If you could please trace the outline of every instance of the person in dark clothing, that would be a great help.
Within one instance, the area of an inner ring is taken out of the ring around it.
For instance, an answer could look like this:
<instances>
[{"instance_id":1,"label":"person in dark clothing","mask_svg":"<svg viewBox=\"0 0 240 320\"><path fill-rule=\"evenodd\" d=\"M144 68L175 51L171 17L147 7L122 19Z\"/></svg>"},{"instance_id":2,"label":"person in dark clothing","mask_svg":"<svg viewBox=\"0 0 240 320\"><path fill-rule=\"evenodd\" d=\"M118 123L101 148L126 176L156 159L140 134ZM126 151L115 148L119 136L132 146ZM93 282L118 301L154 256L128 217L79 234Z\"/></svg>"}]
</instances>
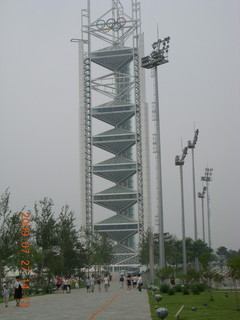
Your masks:
<instances>
[{"instance_id":1,"label":"person in dark clothing","mask_svg":"<svg viewBox=\"0 0 240 320\"><path fill-rule=\"evenodd\" d=\"M18 275L15 279L16 279L16 281L14 285L14 298L16 301L16 306L19 307L20 307L20 301L22 298L22 282L21 284L20 279Z\"/></svg>"},{"instance_id":2,"label":"person in dark clothing","mask_svg":"<svg viewBox=\"0 0 240 320\"><path fill-rule=\"evenodd\" d=\"M120 282L120 288L123 288L124 282L124 277L125 276L121 275L119 280Z\"/></svg>"}]
</instances>

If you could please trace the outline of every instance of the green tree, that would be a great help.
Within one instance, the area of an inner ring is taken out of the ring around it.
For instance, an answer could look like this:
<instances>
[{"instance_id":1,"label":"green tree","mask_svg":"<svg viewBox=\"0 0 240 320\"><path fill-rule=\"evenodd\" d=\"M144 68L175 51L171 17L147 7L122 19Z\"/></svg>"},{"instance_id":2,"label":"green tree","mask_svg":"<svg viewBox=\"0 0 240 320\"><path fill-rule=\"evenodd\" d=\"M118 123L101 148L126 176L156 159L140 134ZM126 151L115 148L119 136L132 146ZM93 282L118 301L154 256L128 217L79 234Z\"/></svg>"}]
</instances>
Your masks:
<instances>
[{"instance_id":1,"label":"green tree","mask_svg":"<svg viewBox=\"0 0 240 320\"><path fill-rule=\"evenodd\" d=\"M79 240L76 244L77 258L76 262L77 266L76 265L75 275L79 277L82 277L83 271L82 273L82 268L86 268L88 265L88 258L87 251L84 245L84 243Z\"/></svg>"},{"instance_id":2,"label":"green tree","mask_svg":"<svg viewBox=\"0 0 240 320\"><path fill-rule=\"evenodd\" d=\"M93 253L92 260L93 258L93 263L98 271L98 273L101 269L102 266L103 268L108 265L111 264L113 257L113 244L111 240L109 238L107 234L103 233L95 233L95 237L94 235L95 240L92 244Z\"/></svg>"},{"instance_id":3,"label":"green tree","mask_svg":"<svg viewBox=\"0 0 240 320\"><path fill-rule=\"evenodd\" d=\"M31 244L30 252L31 268L32 272L37 275L37 279L41 278L42 274L43 264L44 259L44 255L42 249L38 247L34 241L34 239L32 239Z\"/></svg>"},{"instance_id":4,"label":"green tree","mask_svg":"<svg viewBox=\"0 0 240 320\"><path fill-rule=\"evenodd\" d=\"M74 224L75 219L74 216L74 212L70 210L68 205L65 205L61 210L60 214L58 218L56 226L56 231L59 250L60 262L59 268L60 267L58 274L66 277L70 277L74 274L77 267L79 263L78 254L79 242L79 236Z\"/></svg>"},{"instance_id":5,"label":"green tree","mask_svg":"<svg viewBox=\"0 0 240 320\"><path fill-rule=\"evenodd\" d=\"M162 283L166 282L164 281L168 279L174 278L175 274L175 269L172 267L168 266L157 270L156 272L157 278L158 276Z\"/></svg>"},{"instance_id":6,"label":"green tree","mask_svg":"<svg viewBox=\"0 0 240 320\"><path fill-rule=\"evenodd\" d=\"M216 251L216 253L219 258L221 263L223 263L223 262L228 260L229 256L229 253L227 248L223 246L219 247Z\"/></svg>"},{"instance_id":7,"label":"green tree","mask_svg":"<svg viewBox=\"0 0 240 320\"><path fill-rule=\"evenodd\" d=\"M195 284L193 283L198 283L200 279L200 273L193 269L193 268L189 268L191 269L188 269L186 274L184 275L182 275L182 277L186 282L187 283L191 285Z\"/></svg>"},{"instance_id":8,"label":"green tree","mask_svg":"<svg viewBox=\"0 0 240 320\"><path fill-rule=\"evenodd\" d=\"M9 208L10 191L7 188L2 195L0 201L0 283L3 277L5 267L7 266L12 269L20 268L20 258L19 258L21 238L21 234L19 214L17 213L12 214Z\"/></svg>"},{"instance_id":9,"label":"green tree","mask_svg":"<svg viewBox=\"0 0 240 320\"><path fill-rule=\"evenodd\" d=\"M231 250L231 248L228 252L228 259L230 259L235 256L239 256L240 254L240 250L236 251L237 250Z\"/></svg>"},{"instance_id":10,"label":"green tree","mask_svg":"<svg viewBox=\"0 0 240 320\"><path fill-rule=\"evenodd\" d=\"M201 254L207 253L205 254L210 254L212 253L212 249L208 247L206 243L199 239L196 241L195 241L191 238L186 238L186 248L187 258L187 262L193 264L194 262L195 257L199 258Z\"/></svg>"},{"instance_id":11,"label":"green tree","mask_svg":"<svg viewBox=\"0 0 240 320\"><path fill-rule=\"evenodd\" d=\"M151 228L144 233L141 241L139 245L139 262L143 265L147 266L147 269L150 261L150 259L149 255L150 251L149 249L151 238Z\"/></svg>"},{"instance_id":12,"label":"green tree","mask_svg":"<svg viewBox=\"0 0 240 320\"><path fill-rule=\"evenodd\" d=\"M46 197L44 199L39 201L38 203L36 202L34 206L34 214L31 221L34 221L34 224L32 232L35 238L36 247L42 251L42 263L41 267L38 263L38 269L43 277L43 272L49 277L51 277L55 263L55 257L53 254L53 249L58 243L57 239L56 226L56 220L54 216L53 208L54 202Z\"/></svg>"},{"instance_id":13,"label":"green tree","mask_svg":"<svg viewBox=\"0 0 240 320\"><path fill-rule=\"evenodd\" d=\"M240 310L240 305L238 293L236 281L239 280L240 280L240 254L239 254L230 258L227 264L229 269L229 273L230 277L234 280L235 291L236 295L236 300L237 310Z\"/></svg>"},{"instance_id":14,"label":"green tree","mask_svg":"<svg viewBox=\"0 0 240 320\"><path fill-rule=\"evenodd\" d=\"M216 275L217 272L212 269L210 263L213 258L213 255L210 253L202 253L199 258L200 263L202 268L201 269L201 276L207 283L208 281L209 288L210 300L213 301L212 288L212 281Z\"/></svg>"},{"instance_id":15,"label":"green tree","mask_svg":"<svg viewBox=\"0 0 240 320\"><path fill-rule=\"evenodd\" d=\"M101 267L105 267L107 265L111 264L113 257L113 243L105 233L93 232L86 230L82 230L85 240L85 245L87 257L87 260L88 268L92 267L96 268L94 269L100 271Z\"/></svg>"},{"instance_id":16,"label":"green tree","mask_svg":"<svg viewBox=\"0 0 240 320\"><path fill-rule=\"evenodd\" d=\"M180 265L182 262L182 241L177 239L178 238L174 235L169 234L171 233L166 233L164 234L165 246L165 257L166 263L170 264L170 265L175 266L176 269L179 263Z\"/></svg>"},{"instance_id":17,"label":"green tree","mask_svg":"<svg viewBox=\"0 0 240 320\"><path fill-rule=\"evenodd\" d=\"M212 254L213 250L209 247L208 246L205 242L200 239L199 239L195 241L194 240L192 246L193 256L197 257L198 258L199 258L201 254L205 253L208 254Z\"/></svg>"}]
</instances>

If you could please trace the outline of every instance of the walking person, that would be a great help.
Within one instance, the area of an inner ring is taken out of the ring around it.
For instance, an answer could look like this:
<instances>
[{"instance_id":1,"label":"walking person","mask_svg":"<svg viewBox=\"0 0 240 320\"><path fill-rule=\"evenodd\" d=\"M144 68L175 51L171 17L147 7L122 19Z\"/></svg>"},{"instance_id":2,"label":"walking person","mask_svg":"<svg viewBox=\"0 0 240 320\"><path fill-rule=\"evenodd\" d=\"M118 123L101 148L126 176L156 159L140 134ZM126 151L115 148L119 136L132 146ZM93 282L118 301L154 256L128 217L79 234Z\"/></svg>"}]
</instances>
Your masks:
<instances>
[{"instance_id":1,"label":"walking person","mask_svg":"<svg viewBox=\"0 0 240 320\"><path fill-rule=\"evenodd\" d=\"M132 284L133 288L136 288L137 284L137 276L135 273L132 278Z\"/></svg>"},{"instance_id":2,"label":"walking person","mask_svg":"<svg viewBox=\"0 0 240 320\"><path fill-rule=\"evenodd\" d=\"M62 282L63 286L63 293L66 293L68 288L67 284L67 280L65 277Z\"/></svg>"},{"instance_id":3,"label":"walking person","mask_svg":"<svg viewBox=\"0 0 240 320\"><path fill-rule=\"evenodd\" d=\"M19 307L20 307L20 301L22 298L23 291L22 288L22 283L20 281L20 277L18 276L15 277L16 281L14 285L14 298L16 301L16 306Z\"/></svg>"},{"instance_id":4,"label":"walking person","mask_svg":"<svg viewBox=\"0 0 240 320\"><path fill-rule=\"evenodd\" d=\"M132 281L131 276L129 273L126 278L127 290L127 291L131 291L132 285Z\"/></svg>"},{"instance_id":5,"label":"walking person","mask_svg":"<svg viewBox=\"0 0 240 320\"><path fill-rule=\"evenodd\" d=\"M77 280L75 280L74 283L76 289L79 289L79 284Z\"/></svg>"},{"instance_id":6,"label":"walking person","mask_svg":"<svg viewBox=\"0 0 240 320\"><path fill-rule=\"evenodd\" d=\"M89 275L86 280L86 287L87 293L90 293L91 281Z\"/></svg>"},{"instance_id":7,"label":"walking person","mask_svg":"<svg viewBox=\"0 0 240 320\"><path fill-rule=\"evenodd\" d=\"M5 305L5 307L8 307L8 299L9 301L10 289L9 291L7 283L4 283L3 288L3 297Z\"/></svg>"},{"instance_id":8,"label":"walking person","mask_svg":"<svg viewBox=\"0 0 240 320\"><path fill-rule=\"evenodd\" d=\"M104 280L104 286L105 292L107 292L109 287L109 279L106 273L105 276L103 280Z\"/></svg>"},{"instance_id":9,"label":"walking person","mask_svg":"<svg viewBox=\"0 0 240 320\"><path fill-rule=\"evenodd\" d=\"M71 293L71 283L72 283L71 279L68 279L67 282L67 292L70 293Z\"/></svg>"},{"instance_id":10,"label":"walking person","mask_svg":"<svg viewBox=\"0 0 240 320\"><path fill-rule=\"evenodd\" d=\"M140 292L141 292L143 283L141 275L139 273L137 281L137 287L139 291Z\"/></svg>"},{"instance_id":11,"label":"walking person","mask_svg":"<svg viewBox=\"0 0 240 320\"><path fill-rule=\"evenodd\" d=\"M120 279L119 280L120 284L120 288L123 288L124 282L124 276L122 275L120 275Z\"/></svg>"},{"instance_id":12,"label":"walking person","mask_svg":"<svg viewBox=\"0 0 240 320\"><path fill-rule=\"evenodd\" d=\"M56 284L57 292L57 293L61 293L61 291L62 279L58 277L57 278Z\"/></svg>"},{"instance_id":13,"label":"walking person","mask_svg":"<svg viewBox=\"0 0 240 320\"><path fill-rule=\"evenodd\" d=\"M91 292L94 292L95 284L95 279L93 275L91 277Z\"/></svg>"},{"instance_id":14,"label":"walking person","mask_svg":"<svg viewBox=\"0 0 240 320\"><path fill-rule=\"evenodd\" d=\"M97 279L98 291L99 292L101 292L101 279L100 275Z\"/></svg>"}]
</instances>

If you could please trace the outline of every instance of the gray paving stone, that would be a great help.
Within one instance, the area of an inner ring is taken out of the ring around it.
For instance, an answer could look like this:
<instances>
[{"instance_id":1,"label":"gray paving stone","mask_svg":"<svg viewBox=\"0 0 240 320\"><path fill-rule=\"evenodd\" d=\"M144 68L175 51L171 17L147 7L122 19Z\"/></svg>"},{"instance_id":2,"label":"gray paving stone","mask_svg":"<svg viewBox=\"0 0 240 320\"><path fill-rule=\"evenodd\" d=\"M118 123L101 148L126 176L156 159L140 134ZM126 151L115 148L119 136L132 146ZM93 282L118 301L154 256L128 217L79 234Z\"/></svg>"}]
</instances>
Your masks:
<instances>
[{"instance_id":1,"label":"gray paving stone","mask_svg":"<svg viewBox=\"0 0 240 320\"><path fill-rule=\"evenodd\" d=\"M148 300L147 291L143 289L141 293L134 288L131 292L126 291L126 287L122 289L119 288L119 284L117 280L113 280L108 292L102 291L103 292L98 292L96 287L94 293L87 293L85 289L75 289L69 294L54 294L29 298L30 306L26 308L15 306L15 302L9 302L9 307L5 308L4 304L0 304L0 319L9 320L62 320L66 319L75 320L151 320L150 311Z\"/></svg>"}]
</instances>

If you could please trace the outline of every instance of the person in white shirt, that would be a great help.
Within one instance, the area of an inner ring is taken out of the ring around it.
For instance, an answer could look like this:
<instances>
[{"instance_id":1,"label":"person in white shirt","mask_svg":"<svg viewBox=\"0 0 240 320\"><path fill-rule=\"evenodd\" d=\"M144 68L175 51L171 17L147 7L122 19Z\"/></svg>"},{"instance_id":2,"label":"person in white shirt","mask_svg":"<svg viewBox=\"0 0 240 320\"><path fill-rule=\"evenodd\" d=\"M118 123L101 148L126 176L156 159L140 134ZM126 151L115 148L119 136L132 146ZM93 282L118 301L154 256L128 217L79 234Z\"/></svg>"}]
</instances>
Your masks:
<instances>
[{"instance_id":1,"label":"person in white shirt","mask_svg":"<svg viewBox=\"0 0 240 320\"><path fill-rule=\"evenodd\" d=\"M8 302L10 291L9 291L7 283L4 283L3 288L3 300L4 298L5 307L8 307Z\"/></svg>"},{"instance_id":2,"label":"person in white shirt","mask_svg":"<svg viewBox=\"0 0 240 320\"><path fill-rule=\"evenodd\" d=\"M143 281L141 276L139 273L137 281L137 287L139 291L140 293L142 289Z\"/></svg>"},{"instance_id":3,"label":"person in white shirt","mask_svg":"<svg viewBox=\"0 0 240 320\"><path fill-rule=\"evenodd\" d=\"M104 280L104 288L107 293L109 285L109 280L107 274L105 274L105 276L103 280Z\"/></svg>"},{"instance_id":4,"label":"person in white shirt","mask_svg":"<svg viewBox=\"0 0 240 320\"><path fill-rule=\"evenodd\" d=\"M65 277L63 280L63 293L66 293L67 291L67 280Z\"/></svg>"},{"instance_id":5,"label":"person in white shirt","mask_svg":"<svg viewBox=\"0 0 240 320\"><path fill-rule=\"evenodd\" d=\"M91 292L94 292L95 286L95 279L93 275L92 274L90 281L91 279Z\"/></svg>"},{"instance_id":6,"label":"person in white shirt","mask_svg":"<svg viewBox=\"0 0 240 320\"><path fill-rule=\"evenodd\" d=\"M132 278L132 282L133 288L136 288L137 284L137 276L134 274Z\"/></svg>"}]
</instances>

